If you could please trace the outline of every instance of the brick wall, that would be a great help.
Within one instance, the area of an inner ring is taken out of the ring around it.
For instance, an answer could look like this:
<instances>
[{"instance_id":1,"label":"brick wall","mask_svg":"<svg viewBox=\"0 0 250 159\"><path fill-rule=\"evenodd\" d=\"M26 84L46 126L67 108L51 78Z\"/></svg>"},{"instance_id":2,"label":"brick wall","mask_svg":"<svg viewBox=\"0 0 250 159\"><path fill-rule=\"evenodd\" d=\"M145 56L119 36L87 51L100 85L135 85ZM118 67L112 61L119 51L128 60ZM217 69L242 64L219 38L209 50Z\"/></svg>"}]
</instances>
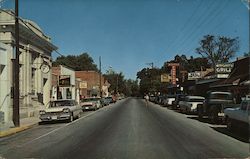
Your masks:
<instances>
[{"instance_id":1,"label":"brick wall","mask_svg":"<svg viewBox=\"0 0 250 159\"><path fill-rule=\"evenodd\" d=\"M87 89L81 89L80 94L83 96L87 97L91 94L87 93L90 92L93 88L95 86L99 86L100 79L99 79L100 74L98 72L92 71L77 71L75 72L76 78L80 78L82 81L86 81L87 83ZM102 85L104 85L104 78L102 75Z\"/></svg>"}]
</instances>

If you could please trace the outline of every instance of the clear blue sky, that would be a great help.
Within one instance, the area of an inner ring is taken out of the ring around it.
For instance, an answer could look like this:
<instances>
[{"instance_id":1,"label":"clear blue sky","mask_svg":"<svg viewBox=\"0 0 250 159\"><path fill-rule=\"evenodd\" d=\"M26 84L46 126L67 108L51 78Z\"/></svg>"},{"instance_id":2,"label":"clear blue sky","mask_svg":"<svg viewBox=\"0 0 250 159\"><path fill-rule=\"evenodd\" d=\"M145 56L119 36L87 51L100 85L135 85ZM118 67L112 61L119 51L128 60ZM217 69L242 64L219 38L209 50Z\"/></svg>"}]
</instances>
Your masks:
<instances>
[{"instance_id":1,"label":"clear blue sky","mask_svg":"<svg viewBox=\"0 0 250 159\"><path fill-rule=\"evenodd\" d=\"M20 16L34 21L40 26L45 33L51 37L54 44L59 47L59 52L65 55L72 54L79 54L83 52L88 52L93 58L98 65L98 57L102 55L103 72L111 66L116 71L123 72L126 78L136 79L136 72L147 66L146 63L153 62L157 67L161 67L165 61L172 59L177 53L182 54L198 56L194 50L199 46L198 42L206 34L218 35L232 37L239 37L240 43L240 49L236 56L242 56L244 52L249 52L249 11L246 5L240 0L20 0ZM14 9L14 0L5 0L1 8L10 8ZM56 53L52 53L54 58L58 56Z\"/></svg>"}]
</instances>

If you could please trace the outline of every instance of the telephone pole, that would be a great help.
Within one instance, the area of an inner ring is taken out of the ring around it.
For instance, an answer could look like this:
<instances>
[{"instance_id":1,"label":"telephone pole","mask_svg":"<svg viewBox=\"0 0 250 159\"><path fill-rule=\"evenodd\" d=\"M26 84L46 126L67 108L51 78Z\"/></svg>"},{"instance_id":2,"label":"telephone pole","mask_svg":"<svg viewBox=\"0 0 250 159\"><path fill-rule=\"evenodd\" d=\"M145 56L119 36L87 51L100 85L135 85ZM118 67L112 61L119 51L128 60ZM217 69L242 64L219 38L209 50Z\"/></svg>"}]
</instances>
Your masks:
<instances>
[{"instance_id":1,"label":"telephone pole","mask_svg":"<svg viewBox=\"0 0 250 159\"><path fill-rule=\"evenodd\" d=\"M99 69L100 73L99 76L99 80L100 84L99 85L100 97L102 97L102 74L101 70L102 72L101 67L102 67L101 64L101 56L99 56Z\"/></svg>"},{"instance_id":2,"label":"telephone pole","mask_svg":"<svg viewBox=\"0 0 250 159\"><path fill-rule=\"evenodd\" d=\"M19 22L18 17L19 19L18 8L18 0L15 0L15 44L16 48L15 49L16 53L14 63L13 81L14 89L13 106L13 122L16 128L20 126L20 122L19 105L19 72L20 67L19 64Z\"/></svg>"}]
</instances>

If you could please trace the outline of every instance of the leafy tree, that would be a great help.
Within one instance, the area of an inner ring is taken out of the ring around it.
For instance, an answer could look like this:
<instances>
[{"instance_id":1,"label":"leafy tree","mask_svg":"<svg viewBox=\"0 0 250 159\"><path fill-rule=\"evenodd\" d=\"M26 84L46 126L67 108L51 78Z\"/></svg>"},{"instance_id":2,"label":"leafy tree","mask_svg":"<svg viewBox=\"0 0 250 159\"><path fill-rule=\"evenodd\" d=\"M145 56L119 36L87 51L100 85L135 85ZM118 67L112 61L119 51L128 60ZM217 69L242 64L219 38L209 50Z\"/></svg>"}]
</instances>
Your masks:
<instances>
[{"instance_id":1,"label":"leafy tree","mask_svg":"<svg viewBox=\"0 0 250 159\"><path fill-rule=\"evenodd\" d=\"M119 93L123 93L125 89L126 86L125 85L124 80L125 82L124 76L121 72L119 73L112 72L110 73L107 74L107 73L103 75L106 80L111 84L109 88L109 92L115 93L115 94L119 92Z\"/></svg>"},{"instance_id":2,"label":"leafy tree","mask_svg":"<svg viewBox=\"0 0 250 159\"><path fill-rule=\"evenodd\" d=\"M221 36L216 37L212 35L207 35L203 37L203 38L200 42L200 47L196 48L196 52L202 56L208 59L215 71L216 64L221 63L219 62L223 63L228 62L235 54L238 51L239 47L239 43L238 38L232 38Z\"/></svg>"},{"instance_id":3,"label":"leafy tree","mask_svg":"<svg viewBox=\"0 0 250 159\"><path fill-rule=\"evenodd\" d=\"M250 56L250 52L246 53L244 53L244 57L249 57Z\"/></svg>"},{"instance_id":4,"label":"leafy tree","mask_svg":"<svg viewBox=\"0 0 250 159\"><path fill-rule=\"evenodd\" d=\"M76 55L61 56L56 59L53 63L53 66L64 65L69 67L76 71L85 71L89 70L98 71L97 66L94 62L92 58L93 57L90 57L88 53L83 53L79 55L74 56Z\"/></svg>"}]
</instances>

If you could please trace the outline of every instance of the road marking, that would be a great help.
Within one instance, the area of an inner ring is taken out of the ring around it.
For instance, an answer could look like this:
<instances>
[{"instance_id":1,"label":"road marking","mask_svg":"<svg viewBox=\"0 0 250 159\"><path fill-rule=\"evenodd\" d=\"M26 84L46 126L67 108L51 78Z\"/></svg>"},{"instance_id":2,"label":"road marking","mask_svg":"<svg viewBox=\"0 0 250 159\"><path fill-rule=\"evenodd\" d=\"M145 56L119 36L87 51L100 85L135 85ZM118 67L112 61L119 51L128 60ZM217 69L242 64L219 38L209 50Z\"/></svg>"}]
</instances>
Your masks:
<instances>
[{"instance_id":1,"label":"road marking","mask_svg":"<svg viewBox=\"0 0 250 159\"><path fill-rule=\"evenodd\" d=\"M93 112L89 114L87 114L87 115L82 117L77 120L74 120L73 122L66 124L66 125L53 130L43 135L36 138L21 145L16 146L18 147L22 147L35 141L40 139L53 133L61 129L66 127L79 121L82 119L84 119L100 111L101 109L98 110Z\"/></svg>"}]
</instances>

